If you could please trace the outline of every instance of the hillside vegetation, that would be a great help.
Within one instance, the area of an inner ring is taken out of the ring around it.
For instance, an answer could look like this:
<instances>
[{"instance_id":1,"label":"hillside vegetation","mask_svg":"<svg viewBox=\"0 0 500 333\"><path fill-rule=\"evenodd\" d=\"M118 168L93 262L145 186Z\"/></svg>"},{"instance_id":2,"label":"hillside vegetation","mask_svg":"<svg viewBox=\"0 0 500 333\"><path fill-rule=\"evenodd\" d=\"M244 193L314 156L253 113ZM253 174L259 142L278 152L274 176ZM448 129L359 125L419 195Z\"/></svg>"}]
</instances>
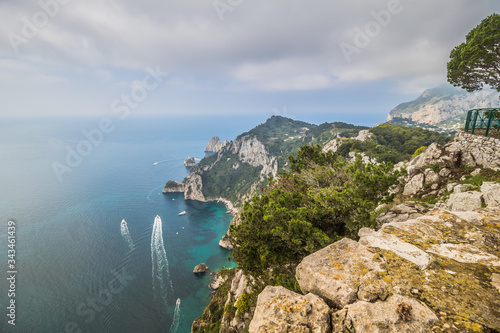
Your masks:
<instances>
[{"instance_id":1,"label":"hillside vegetation","mask_svg":"<svg viewBox=\"0 0 500 333\"><path fill-rule=\"evenodd\" d=\"M245 203L240 224L230 231L236 244L233 254L241 269L254 274L260 274L270 267L297 262L309 254L343 237L356 238L360 227L375 226L375 217L370 214L379 203L390 201L394 197L388 193L390 186L396 184L400 172L390 173L392 165L382 165L364 164L359 157L351 163L334 153L323 153L319 145L303 146L299 151L297 157L290 156L291 173L281 173L279 178L272 181L263 191L261 195L255 195L250 202Z\"/></svg>"}]
</instances>

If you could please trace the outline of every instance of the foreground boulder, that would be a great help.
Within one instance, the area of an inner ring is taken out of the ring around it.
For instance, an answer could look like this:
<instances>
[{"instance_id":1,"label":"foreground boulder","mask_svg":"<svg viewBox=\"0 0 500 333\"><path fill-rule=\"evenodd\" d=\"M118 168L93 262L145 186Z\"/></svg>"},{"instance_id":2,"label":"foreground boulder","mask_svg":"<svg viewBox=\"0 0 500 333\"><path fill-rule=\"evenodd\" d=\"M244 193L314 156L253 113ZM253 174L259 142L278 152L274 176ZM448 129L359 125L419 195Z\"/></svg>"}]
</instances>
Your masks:
<instances>
[{"instance_id":1,"label":"foreground boulder","mask_svg":"<svg viewBox=\"0 0 500 333\"><path fill-rule=\"evenodd\" d=\"M381 262L376 253L372 252L366 247L350 239L345 238L333 244L306 257L298 266L296 270L296 278L303 293L312 293L319 296L327 301L332 307L341 308L356 301L357 299L358 290L363 282L368 282L371 284L377 280L377 276L385 271L380 266ZM373 290L376 299L379 295L382 299L386 293L381 287L380 290Z\"/></svg>"},{"instance_id":2,"label":"foreground boulder","mask_svg":"<svg viewBox=\"0 0 500 333\"><path fill-rule=\"evenodd\" d=\"M324 333L331 332L330 321L330 309L326 303L319 297L312 294L300 295L279 286L277 287L268 286L259 294L255 313L249 327L249 333L281 332L286 333L291 332L304 333L308 332L317 333Z\"/></svg>"},{"instance_id":3,"label":"foreground boulder","mask_svg":"<svg viewBox=\"0 0 500 333\"><path fill-rule=\"evenodd\" d=\"M362 301L347 306L342 310L332 316L333 332L369 332L376 333L403 332L422 333L431 332L431 329L438 320L438 317L423 303L411 298L398 295L390 296L386 301L378 301L373 303Z\"/></svg>"}]
</instances>

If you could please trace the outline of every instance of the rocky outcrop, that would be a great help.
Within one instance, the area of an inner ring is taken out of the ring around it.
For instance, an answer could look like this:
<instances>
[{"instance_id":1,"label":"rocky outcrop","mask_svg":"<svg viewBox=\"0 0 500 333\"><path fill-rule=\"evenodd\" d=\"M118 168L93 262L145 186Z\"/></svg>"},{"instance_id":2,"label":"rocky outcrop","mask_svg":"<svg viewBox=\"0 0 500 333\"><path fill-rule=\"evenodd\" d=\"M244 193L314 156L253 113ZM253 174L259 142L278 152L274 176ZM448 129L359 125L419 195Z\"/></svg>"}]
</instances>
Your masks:
<instances>
[{"instance_id":1,"label":"rocky outcrop","mask_svg":"<svg viewBox=\"0 0 500 333\"><path fill-rule=\"evenodd\" d=\"M192 167L196 165L196 162L194 157L189 157L184 161L184 165L187 167Z\"/></svg>"},{"instance_id":2,"label":"rocky outcrop","mask_svg":"<svg viewBox=\"0 0 500 333\"><path fill-rule=\"evenodd\" d=\"M203 273L209 270L209 268L203 263L201 263L194 267L193 273L198 274Z\"/></svg>"},{"instance_id":3,"label":"rocky outcrop","mask_svg":"<svg viewBox=\"0 0 500 333\"><path fill-rule=\"evenodd\" d=\"M398 295L390 296L386 301L378 301L373 303L364 301L360 301L346 307L333 316L333 324L334 328L333 332L365 332L401 332L424 333L431 332L431 329L438 320L438 317L423 303L411 298Z\"/></svg>"},{"instance_id":4,"label":"rocky outcrop","mask_svg":"<svg viewBox=\"0 0 500 333\"><path fill-rule=\"evenodd\" d=\"M369 251L368 248L350 239L344 238L344 239L306 257L302 261L298 266L296 270L296 277L301 289L305 293L314 293L327 301L334 308L341 308L356 301L360 285L368 281L373 282L378 275L384 271L380 266L380 262L377 262L375 253ZM386 292L382 288L374 293L383 298L387 296Z\"/></svg>"},{"instance_id":5,"label":"rocky outcrop","mask_svg":"<svg viewBox=\"0 0 500 333\"><path fill-rule=\"evenodd\" d=\"M275 157L271 157L267 151L266 147L253 135L246 135L235 140L231 145L230 149L233 154L237 154L239 157L239 162L248 164L254 167L263 167L261 175L268 177L271 176L276 177L278 170L278 165Z\"/></svg>"},{"instance_id":6,"label":"rocky outcrop","mask_svg":"<svg viewBox=\"0 0 500 333\"><path fill-rule=\"evenodd\" d=\"M429 89L423 92L421 96L414 101L402 104L391 110L386 121L391 122L397 119L403 119L423 125L435 125L444 129L457 129L463 126L464 116L464 110L468 110L476 108L481 108L496 107L498 103L498 92L491 90L484 90L468 93L464 90L447 85L444 85L433 89Z\"/></svg>"},{"instance_id":7,"label":"rocky outcrop","mask_svg":"<svg viewBox=\"0 0 500 333\"><path fill-rule=\"evenodd\" d=\"M231 306L236 307L238 300L245 294L250 294L253 290L252 284L255 282L253 277L245 275L241 269L235 275L231 283L231 285L224 308L230 307ZM242 332L248 327L251 318L249 313L236 313L236 316L231 320L228 318L229 314L225 312L221 321L221 327L220 332Z\"/></svg>"},{"instance_id":8,"label":"rocky outcrop","mask_svg":"<svg viewBox=\"0 0 500 333\"><path fill-rule=\"evenodd\" d=\"M484 201L487 206L500 206L500 184L491 182L484 182L481 187L481 192L483 193L483 197Z\"/></svg>"},{"instance_id":9,"label":"rocky outcrop","mask_svg":"<svg viewBox=\"0 0 500 333\"><path fill-rule=\"evenodd\" d=\"M494 170L500 170L500 139L482 137L463 132L458 132L455 137L455 140L443 146L436 143L431 144L423 153L415 157L408 164L401 164L408 170L408 176L404 179L403 183L405 183L403 195L408 196L414 196L418 194L432 194L436 195L443 192L442 191L450 180L450 176L464 174L460 167L464 165L473 168L490 168ZM463 207L462 210L469 210L480 207L480 202L477 198L475 206ZM457 195L455 200L459 206L459 198L467 196L465 195Z\"/></svg>"},{"instance_id":10,"label":"rocky outcrop","mask_svg":"<svg viewBox=\"0 0 500 333\"><path fill-rule=\"evenodd\" d=\"M225 142L221 142L219 137L217 136L213 136L209 141L206 148L205 149L206 152L213 152L215 153L219 151L225 146L229 143L228 142L227 139Z\"/></svg>"},{"instance_id":11,"label":"rocky outcrop","mask_svg":"<svg viewBox=\"0 0 500 333\"><path fill-rule=\"evenodd\" d=\"M220 240L219 242L219 246L227 250L233 250L233 246L230 240L229 234L229 230Z\"/></svg>"},{"instance_id":12,"label":"rocky outcrop","mask_svg":"<svg viewBox=\"0 0 500 333\"><path fill-rule=\"evenodd\" d=\"M209 286L209 288L213 290L217 290L220 286L220 285L226 281L226 277L225 279L219 272L213 272L209 274L212 276L212 281Z\"/></svg>"},{"instance_id":13,"label":"rocky outcrop","mask_svg":"<svg viewBox=\"0 0 500 333\"><path fill-rule=\"evenodd\" d=\"M190 172L190 173L187 178L187 180L184 186L185 190L184 191L184 196L185 200L189 200L206 201L202 191L203 187L202 179L200 175L196 173Z\"/></svg>"},{"instance_id":14,"label":"rocky outcrop","mask_svg":"<svg viewBox=\"0 0 500 333\"><path fill-rule=\"evenodd\" d=\"M267 286L259 295L255 312L249 328L250 333L280 332L284 333L295 332L300 333L304 332L321 333L331 332L330 321L330 309L326 303L319 297L312 294L300 295L279 286L277 287Z\"/></svg>"},{"instance_id":15,"label":"rocky outcrop","mask_svg":"<svg viewBox=\"0 0 500 333\"><path fill-rule=\"evenodd\" d=\"M269 287L260 295L254 317L250 326L253 332L277 331L269 328L271 324L283 331L312 332L309 322L323 323L312 314L315 306L308 306L305 298L312 294L325 301L332 311L330 332L492 332L500 330L500 252L500 208L495 201L488 207L465 212L445 210L437 208L403 222L390 222L383 225L379 231L366 228L361 229L359 242L343 239L303 259L296 271L296 278L305 296L282 290L275 287ZM416 210L416 202L394 206L392 210L404 214ZM488 183L483 187L488 193L496 191L500 184ZM459 193L467 193L467 187L456 186Z\"/></svg>"},{"instance_id":16,"label":"rocky outcrop","mask_svg":"<svg viewBox=\"0 0 500 333\"><path fill-rule=\"evenodd\" d=\"M363 142L369 140L373 138L374 134L372 133L368 130L361 130L358 135L357 137L353 137L353 139Z\"/></svg>"},{"instance_id":17,"label":"rocky outcrop","mask_svg":"<svg viewBox=\"0 0 500 333\"><path fill-rule=\"evenodd\" d=\"M162 193L182 193L185 191L185 187L184 184L174 181L168 181L164 187L162 191Z\"/></svg>"}]
</instances>

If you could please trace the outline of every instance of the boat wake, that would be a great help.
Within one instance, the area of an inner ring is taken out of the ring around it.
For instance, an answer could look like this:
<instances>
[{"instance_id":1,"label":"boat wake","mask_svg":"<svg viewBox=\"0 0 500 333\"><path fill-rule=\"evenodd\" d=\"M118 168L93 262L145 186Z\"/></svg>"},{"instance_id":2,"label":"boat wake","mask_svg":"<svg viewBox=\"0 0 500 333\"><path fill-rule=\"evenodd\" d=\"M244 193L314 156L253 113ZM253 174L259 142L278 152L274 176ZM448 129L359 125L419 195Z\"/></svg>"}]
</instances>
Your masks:
<instances>
[{"instance_id":1,"label":"boat wake","mask_svg":"<svg viewBox=\"0 0 500 333\"><path fill-rule=\"evenodd\" d=\"M153 227L151 242L152 273L153 289L155 296L159 295L166 306L169 296L173 295L173 286L170 278L168 262L164 246L162 232L162 222L160 217L156 216Z\"/></svg>"},{"instance_id":2,"label":"boat wake","mask_svg":"<svg viewBox=\"0 0 500 333\"><path fill-rule=\"evenodd\" d=\"M129 232L129 230L126 221L123 219L121 223L121 234L124 239L127 243L131 251L132 250L134 249L134 244Z\"/></svg>"},{"instance_id":3,"label":"boat wake","mask_svg":"<svg viewBox=\"0 0 500 333\"><path fill-rule=\"evenodd\" d=\"M170 329L170 333L178 332L177 331L179 326L180 314L180 299L177 299L177 300L174 312L173 321Z\"/></svg>"},{"instance_id":4,"label":"boat wake","mask_svg":"<svg viewBox=\"0 0 500 333\"><path fill-rule=\"evenodd\" d=\"M153 163L153 166L155 166L161 163L170 162L175 161L175 159L171 159L167 160L163 160L159 161Z\"/></svg>"}]
</instances>

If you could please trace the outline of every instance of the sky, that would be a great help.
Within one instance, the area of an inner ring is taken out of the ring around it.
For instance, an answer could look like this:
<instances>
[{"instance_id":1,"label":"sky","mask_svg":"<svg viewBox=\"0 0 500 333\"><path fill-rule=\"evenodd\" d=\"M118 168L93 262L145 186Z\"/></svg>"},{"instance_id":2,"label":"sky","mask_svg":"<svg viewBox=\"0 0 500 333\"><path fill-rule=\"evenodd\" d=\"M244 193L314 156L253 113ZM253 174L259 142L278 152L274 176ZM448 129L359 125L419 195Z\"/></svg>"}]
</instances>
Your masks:
<instances>
[{"instance_id":1,"label":"sky","mask_svg":"<svg viewBox=\"0 0 500 333\"><path fill-rule=\"evenodd\" d=\"M383 121L391 109L403 102L413 100L425 90L446 82L446 65L451 50L464 41L467 33L489 15L500 11L499 0L272 0L85 0L0 0L0 117L67 116L122 116L126 113L148 116L169 115L263 115L278 114L306 120L314 116L317 120L334 121L336 117L375 122Z\"/></svg>"}]
</instances>

